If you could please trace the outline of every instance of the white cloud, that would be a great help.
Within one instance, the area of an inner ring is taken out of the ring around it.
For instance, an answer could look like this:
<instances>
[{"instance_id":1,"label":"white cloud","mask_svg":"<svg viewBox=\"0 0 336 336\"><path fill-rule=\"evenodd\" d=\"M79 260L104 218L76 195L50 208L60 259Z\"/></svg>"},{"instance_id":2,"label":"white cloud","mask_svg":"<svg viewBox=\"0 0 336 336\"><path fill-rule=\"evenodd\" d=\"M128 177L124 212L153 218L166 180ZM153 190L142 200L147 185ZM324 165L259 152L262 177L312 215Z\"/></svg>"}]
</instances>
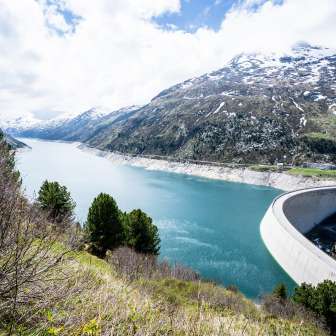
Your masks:
<instances>
[{"instance_id":1,"label":"white cloud","mask_svg":"<svg viewBox=\"0 0 336 336\"><path fill-rule=\"evenodd\" d=\"M192 34L177 30L164 31L150 19L166 12L180 12L180 0L51 0L47 6L47 0L0 0L0 119L36 112L40 114L53 115L59 111L78 113L95 105L101 105L115 108L127 105L146 103L161 90L188 78L222 67L229 58L242 51L267 50L286 50L294 43L301 40L336 48L336 0L301 0L287 0L281 6L273 1L248 0L235 7L224 18L220 30L216 32L208 28L202 28ZM75 29L60 15L59 9L71 11L81 17ZM250 7L257 2L260 6L256 9ZM55 28L64 34L55 34Z\"/></svg>"}]
</instances>

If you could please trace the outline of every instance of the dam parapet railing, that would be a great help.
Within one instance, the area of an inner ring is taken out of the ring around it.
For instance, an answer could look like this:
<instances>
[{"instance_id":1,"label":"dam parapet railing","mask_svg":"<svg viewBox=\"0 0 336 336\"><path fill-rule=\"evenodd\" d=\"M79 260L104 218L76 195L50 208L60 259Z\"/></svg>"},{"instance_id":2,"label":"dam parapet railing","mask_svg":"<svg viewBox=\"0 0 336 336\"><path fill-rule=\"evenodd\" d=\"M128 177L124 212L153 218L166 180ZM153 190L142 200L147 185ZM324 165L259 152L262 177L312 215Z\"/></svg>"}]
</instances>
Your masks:
<instances>
[{"instance_id":1,"label":"dam parapet railing","mask_svg":"<svg viewBox=\"0 0 336 336\"><path fill-rule=\"evenodd\" d=\"M336 282L336 260L332 258L316 246L308 239L304 235L328 217L336 212L336 186L322 187L305 189L289 192L282 195L275 199L267 211L261 223L260 229L262 238L267 248L274 258L280 265L296 283L300 284L304 282L315 285L328 279Z\"/></svg>"}]
</instances>

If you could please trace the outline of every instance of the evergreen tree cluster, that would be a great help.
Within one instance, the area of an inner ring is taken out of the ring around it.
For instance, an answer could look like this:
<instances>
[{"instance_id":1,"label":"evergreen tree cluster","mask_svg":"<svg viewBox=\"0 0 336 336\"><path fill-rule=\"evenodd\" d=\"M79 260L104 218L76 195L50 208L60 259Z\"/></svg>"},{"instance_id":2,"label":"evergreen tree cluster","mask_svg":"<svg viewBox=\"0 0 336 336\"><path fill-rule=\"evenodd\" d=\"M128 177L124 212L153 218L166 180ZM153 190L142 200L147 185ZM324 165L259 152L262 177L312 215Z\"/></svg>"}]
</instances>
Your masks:
<instances>
[{"instance_id":1,"label":"evergreen tree cluster","mask_svg":"<svg viewBox=\"0 0 336 336\"><path fill-rule=\"evenodd\" d=\"M271 301L266 301L268 305L268 311L274 313L275 309L281 312L281 314L293 314L296 310L300 311L300 307L305 309L310 312L312 312L317 320L322 322L328 328L332 335L336 335L336 283L330 280L326 280L314 286L304 283L294 289L294 293L289 296L285 285L281 283L276 286L273 291L271 296L266 296L266 300L270 298L276 299Z\"/></svg>"},{"instance_id":2,"label":"evergreen tree cluster","mask_svg":"<svg viewBox=\"0 0 336 336\"><path fill-rule=\"evenodd\" d=\"M333 335L336 335L336 283L329 280L325 280L324 282L320 283L316 286L313 286L309 284L303 284L295 289L293 297L294 302L299 304L314 312L318 316L324 319L331 331Z\"/></svg>"},{"instance_id":3,"label":"evergreen tree cluster","mask_svg":"<svg viewBox=\"0 0 336 336\"><path fill-rule=\"evenodd\" d=\"M132 248L139 253L158 255L160 248L160 240L157 227L153 224L152 219L139 209L126 213L121 211L113 197L105 193L100 193L93 201L89 209L86 223L84 228L87 242L92 253L100 257L105 257L107 251L116 249L121 246L127 246ZM74 210L76 205L66 187L61 185L57 182L51 182L46 180L42 185L39 191L37 202L41 209L46 213L49 220L64 227L64 223L69 223L74 216Z\"/></svg>"},{"instance_id":4,"label":"evergreen tree cluster","mask_svg":"<svg viewBox=\"0 0 336 336\"><path fill-rule=\"evenodd\" d=\"M157 227L152 223L152 219L139 209L133 211L129 213L125 213L121 212L112 196L102 193L94 199L90 208L85 226L88 242L90 243L92 252L98 256L104 257L107 251L122 246L127 246L133 248L136 252L148 254L158 255L160 247L160 240Z\"/></svg>"}]
</instances>

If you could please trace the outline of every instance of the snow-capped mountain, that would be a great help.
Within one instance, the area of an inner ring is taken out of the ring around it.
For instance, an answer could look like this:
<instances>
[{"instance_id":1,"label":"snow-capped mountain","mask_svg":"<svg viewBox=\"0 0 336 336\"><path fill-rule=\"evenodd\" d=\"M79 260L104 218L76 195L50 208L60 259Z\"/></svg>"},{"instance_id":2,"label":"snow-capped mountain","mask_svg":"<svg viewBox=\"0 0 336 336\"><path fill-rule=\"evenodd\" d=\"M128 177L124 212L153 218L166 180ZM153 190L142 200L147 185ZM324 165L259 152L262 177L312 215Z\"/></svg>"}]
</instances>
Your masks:
<instances>
[{"instance_id":1,"label":"snow-capped mountain","mask_svg":"<svg viewBox=\"0 0 336 336\"><path fill-rule=\"evenodd\" d=\"M30 116L24 118L23 117L19 117L14 119L8 120L0 120L0 128L4 129L5 130L12 130L10 129L16 130L20 130L28 128L35 127L40 121Z\"/></svg>"},{"instance_id":2,"label":"snow-capped mountain","mask_svg":"<svg viewBox=\"0 0 336 336\"><path fill-rule=\"evenodd\" d=\"M138 106L133 106L113 111L98 107L93 108L79 115L75 116L68 114L61 115L60 117L47 121L41 122L37 122L26 127L17 127L7 128L7 131L14 135L19 135L25 137L35 137L45 139L54 140L83 141L89 137L95 130L103 125L106 125L112 122L117 118L126 115L139 108Z\"/></svg>"},{"instance_id":3,"label":"snow-capped mountain","mask_svg":"<svg viewBox=\"0 0 336 336\"><path fill-rule=\"evenodd\" d=\"M232 59L224 68L184 82L163 91L132 117L94 136L88 142L100 148L130 153L168 155L192 159L222 161L249 162L271 162L287 160L317 160L336 161L336 52L330 49L314 47L304 44L299 44L286 54L241 54Z\"/></svg>"},{"instance_id":4,"label":"snow-capped mountain","mask_svg":"<svg viewBox=\"0 0 336 336\"><path fill-rule=\"evenodd\" d=\"M117 111L94 120L95 111L91 110L57 127L52 128L47 132L37 132L32 127L26 135L46 138L84 141L97 148L128 153L167 155L190 159L237 162L259 162L272 163L285 160L299 162L305 160L336 161L336 51L325 48L313 47L303 43L296 45L288 54L239 54L221 69L183 82L163 91L146 106Z\"/></svg>"},{"instance_id":5,"label":"snow-capped mountain","mask_svg":"<svg viewBox=\"0 0 336 336\"><path fill-rule=\"evenodd\" d=\"M207 98L211 95L235 96L244 95L266 95L273 88L284 88L292 85L300 88L305 87L309 87L313 90L303 92L310 100L317 101L326 99L326 103L332 107L335 102L334 94L328 95L323 95L327 89L335 90L336 86L335 79L336 51L331 49L312 47L305 44L300 44L293 48L291 54L241 54L233 58L226 67L217 71L207 74L201 77L188 80L160 93L157 98L167 97L172 94L183 99L202 99ZM232 90L234 86L236 91Z\"/></svg>"},{"instance_id":6,"label":"snow-capped mountain","mask_svg":"<svg viewBox=\"0 0 336 336\"><path fill-rule=\"evenodd\" d=\"M14 135L18 135L26 130L31 129L36 129L51 128L56 127L64 123L68 120L72 118L70 114L65 114L56 118L48 120L43 120L37 119L29 115L25 117L21 117L9 120L0 120L0 127L6 131L6 132Z\"/></svg>"}]
</instances>

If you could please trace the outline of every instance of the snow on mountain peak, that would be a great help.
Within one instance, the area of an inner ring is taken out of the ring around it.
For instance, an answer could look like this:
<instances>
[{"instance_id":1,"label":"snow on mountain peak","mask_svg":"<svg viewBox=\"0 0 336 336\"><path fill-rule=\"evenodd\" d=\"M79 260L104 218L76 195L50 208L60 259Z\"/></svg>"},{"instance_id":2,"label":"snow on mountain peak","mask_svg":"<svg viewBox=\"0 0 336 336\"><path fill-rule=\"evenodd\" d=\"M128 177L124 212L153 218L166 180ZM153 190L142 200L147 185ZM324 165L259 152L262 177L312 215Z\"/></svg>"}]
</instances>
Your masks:
<instances>
[{"instance_id":1,"label":"snow on mountain peak","mask_svg":"<svg viewBox=\"0 0 336 336\"><path fill-rule=\"evenodd\" d=\"M229 62L229 66L244 68L248 68L257 65L265 67L270 66L278 66L288 64L289 66L291 62L304 62L316 60L335 55L336 54L336 50L329 48L314 46L302 42L293 46L293 47L290 51L279 53L281 52L257 53L242 53L236 56Z\"/></svg>"},{"instance_id":2,"label":"snow on mountain peak","mask_svg":"<svg viewBox=\"0 0 336 336\"><path fill-rule=\"evenodd\" d=\"M4 120L0 120L0 128L4 129L4 130L12 128L19 129L23 129L31 127L33 127L39 123L40 121L29 114L25 117L19 117L14 119Z\"/></svg>"},{"instance_id":3,"label":"snow on mountain peak","mask_svg":"<svg viewBox=\"0 0 336 336\"><path fill-rule=\"evenodd\" d=\"M90 116L92 118L100 118L112 112L111 108L108 108L100 106L96 106L85 112L83 113L86 114L88 116Z\"/></svg>"}]
</instances>

